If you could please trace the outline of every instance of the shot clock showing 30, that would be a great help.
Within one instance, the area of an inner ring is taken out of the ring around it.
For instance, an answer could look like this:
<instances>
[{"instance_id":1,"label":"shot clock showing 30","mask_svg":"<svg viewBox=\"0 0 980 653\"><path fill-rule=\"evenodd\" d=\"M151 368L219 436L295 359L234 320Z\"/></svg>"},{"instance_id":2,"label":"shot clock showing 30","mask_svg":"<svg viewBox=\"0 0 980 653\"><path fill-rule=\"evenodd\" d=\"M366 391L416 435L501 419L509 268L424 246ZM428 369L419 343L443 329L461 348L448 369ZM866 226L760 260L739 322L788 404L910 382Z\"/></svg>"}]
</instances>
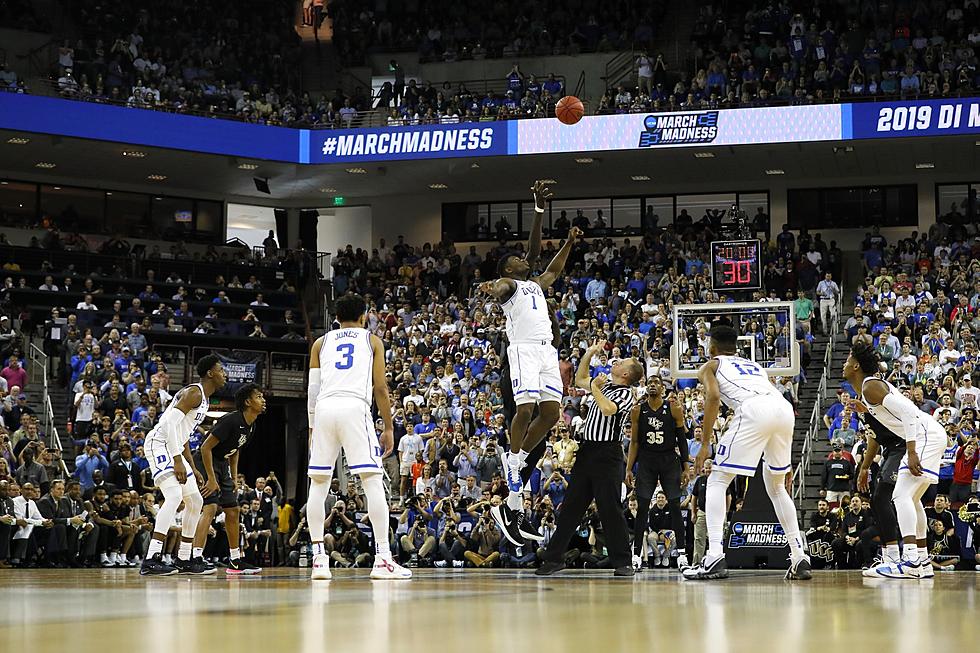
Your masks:
<instances>
[{"instance_id":1,"label":"shot clock showing 30","mask_svg":"<svg viewBox=\"0 0 980 653\"><path fill-rule=\"evenodd\" d=\"M755 290L761 287L760 241L753 239L740 240L716 241L711 243L711 271L712 289L716 291Z\"/></svg>"}]
</instances>

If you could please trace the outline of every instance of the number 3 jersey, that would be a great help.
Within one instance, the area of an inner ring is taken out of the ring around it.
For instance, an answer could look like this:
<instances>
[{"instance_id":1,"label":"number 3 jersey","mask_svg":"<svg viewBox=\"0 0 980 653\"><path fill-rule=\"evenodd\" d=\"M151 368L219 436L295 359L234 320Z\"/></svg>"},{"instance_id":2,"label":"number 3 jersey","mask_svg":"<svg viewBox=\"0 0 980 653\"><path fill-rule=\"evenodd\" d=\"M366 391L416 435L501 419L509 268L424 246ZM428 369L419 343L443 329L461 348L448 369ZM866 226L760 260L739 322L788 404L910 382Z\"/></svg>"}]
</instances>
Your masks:
<instances>
[{"instance_id":1,"label":"number 3 jersey","mask_svg":"<svg viewBox=\"0 0 980 653\"><path fill-rule=\"evenodd\" d=\"M742 404L751 399L762 396L785 402L783 396L771 383L764 369L756 362L736 356L719 355L714 358L718 361L716 376L722 400L727 407L733 410L738 410Z\"/></svg>"},{"instance_id":2,"label":"number 3 jersey","mask_svg":"<svg viewBox=\"0 0 980 653\"><path fill-rule=\"evenodd\" d=\"M514 294L506 301L501 304L506 320L506 333L510 344L550 344L553 339L552 325L548 305L541 287L534 281L515 280L516 288Z\"/></svg>"},{"instance_id":3,"label":"number 3 jersey","mask_svg":"<svg viewBox=\"0 0 980 653\"><path fill-rule=\"evenodd\" d=\"M373 398L373 351L369 332L362 328L340 328L324 334L319 354L320 364L321 383L317 401L335 397L346 397L362 399L370 408Z\"/></svg>"}]
</instances>

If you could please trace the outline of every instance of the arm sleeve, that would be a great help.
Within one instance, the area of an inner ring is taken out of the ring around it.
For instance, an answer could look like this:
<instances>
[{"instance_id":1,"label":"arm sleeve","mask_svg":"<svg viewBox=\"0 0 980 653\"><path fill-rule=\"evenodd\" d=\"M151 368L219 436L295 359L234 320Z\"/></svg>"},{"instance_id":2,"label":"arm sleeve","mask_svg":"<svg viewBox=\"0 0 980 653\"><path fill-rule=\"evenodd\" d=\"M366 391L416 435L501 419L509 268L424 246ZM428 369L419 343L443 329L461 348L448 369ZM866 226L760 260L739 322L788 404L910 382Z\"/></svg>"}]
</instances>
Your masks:
<instances>
[{"instance_id":1,"label":"arm sleeve","mask_svg":"<svg viewBox=\"0 0 980 653\"><path fill-rule=\"evenodd\" d=\"M169 452L179 452L182 448L180 444L179 431L180 423L183 415L178 409L165 411L158 422L158 426L163 432Z\"/></svg>"},{"instance_id":2,"label":"arm sleeve","mask_svg":"<svg viewBox=\"0 0 980 653\"><path fill-rule=\"evenodd\" d=\"M319 368L314 368L309 370L308 399L307 407L309 424L312 429L314 419L316 399L320 391L321 379L320 380L321 373Z\"/></svg>"},{"instance_id":3,"label":"arm sleeve","mask_svg":"<svg viewBox=\"0 0 980 653\"><path fill-rule=\"evenodd\" d=\"M889 392L884 398L881 405L899 418L903 424L904 428L904 437L907 442L914 441L920 424L919 417L921 411L908 399Z\"/></svg>"}]
</instances>

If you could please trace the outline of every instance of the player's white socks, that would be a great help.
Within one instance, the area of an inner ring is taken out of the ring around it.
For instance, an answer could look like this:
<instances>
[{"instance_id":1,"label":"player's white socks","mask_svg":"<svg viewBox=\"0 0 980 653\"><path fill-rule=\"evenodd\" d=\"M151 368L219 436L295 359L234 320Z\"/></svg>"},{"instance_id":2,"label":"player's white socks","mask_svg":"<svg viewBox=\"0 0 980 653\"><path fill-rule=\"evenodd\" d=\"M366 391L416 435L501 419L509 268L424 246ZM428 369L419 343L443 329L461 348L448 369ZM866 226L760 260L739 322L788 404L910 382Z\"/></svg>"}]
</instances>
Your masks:
<instances>
[{"instance_id":1,"label":"player's white socks","mask_svg":"<svg viewBox=\"0 0 980 653\"><path fill-rule=\"evenodd\" d=\"M385 495L381 474L377 473L361 475L361 482L367 505L368 516L371 523L376 547L377 557L384 559L391 559L389 536L389 512L387 499Z\"/></svg>"},{"instance_id":2,"label":"player's white socks","mask_svg":"<svg viewBox=\"0 0 980 653\"><path fill-rule=\"evenodd\" d=\"M191 556L192 548L192 543L182 541L180 544L178 554L178 558L182 560L189 560Z\"/></svg>"},{"instance_id":3,"label":"player's white socks","mask_svg":"<svg viewBox=\"0 0 980 653\"><path fill-rule=\"evenodd\" d=\"M323 542L312 542L312 551L313 555L325 555L325 548Z\"/></svg>"},{"instance_id":4,"label":"player's white socks","mask_svg":"<svg viewBox=\"0 0 980 653\"><path fill-rule=\"evenodd\" d=\"M192 557L195 558L203 558L204 547L193 547L192 552Z\"/></svg>"},{"instance_id":5,"label":"player's white socks","mask_svg":"<svg viewBox=\"0 0 980 653\"><path fill-rule=\"evenodd\" d=\"M162 552L164 542L155 538L151 538L146 556L148 558L153 556Z\"/></svg>"},{"instance_id":6,"label":"player's white socks","mask_svg":"<svg viewBox=\"0 0 980 653\"><path fill-rule=\"evenodd\" d=\"M520 492L510 491L506 500L506 504L510 509L518 511L523 511L523 498Z\"/></svg>"},{"instance_id":7,"label":"player's white socks","mask_svg":"<svg viewBox=\"0 0 980 653\"><path fill-rule=\"evenodd\" d=\"M927 547L917 547L917 553L920 563L924 563L928 566L929 557L929 553Z\"/></svg>"},{"instance_id":8,"label":"player's white socks","mask_svg":"<svg viewBox=\"0 0 980 653\"><path fill-rule=\"evenodd\" d=\"M735 475L715 467L707 481L705 506L708 541L708 548L706 557L711 560L724 556L723 540L724 526L726 514L726 495L728 487Z\"/></svg>"},{"instance_id":9,"label":"player's white socks","mask_svg":"<svg viewBox=\"0 0 980 653\"><path fill-rule=\"evenodd\" d=\"M886 545L883 550L883 561L887 563L897 563L901 561L901 554L898 543Z\"/></svg>"},{"instance_id":10,"label":"player's white socks","mask_svg":"<svg viewBox=\"0 0 980 653\"><path fill-rule=\"evenodd\" d=\"M525 466L529 453L522 448L519 451L517 455L518 463L518 471Z\"/></svg>"},{"instance_id":11,"label":"player's white socks","mask_svg":"<svg viewBox=\"0 0 980 653\"><path fill-rule=\"evenodd\" d=\"M241 558L241 550L238 548L233 548L229 550L229 560L236 560Z\"/></svg>"}]
</instances>

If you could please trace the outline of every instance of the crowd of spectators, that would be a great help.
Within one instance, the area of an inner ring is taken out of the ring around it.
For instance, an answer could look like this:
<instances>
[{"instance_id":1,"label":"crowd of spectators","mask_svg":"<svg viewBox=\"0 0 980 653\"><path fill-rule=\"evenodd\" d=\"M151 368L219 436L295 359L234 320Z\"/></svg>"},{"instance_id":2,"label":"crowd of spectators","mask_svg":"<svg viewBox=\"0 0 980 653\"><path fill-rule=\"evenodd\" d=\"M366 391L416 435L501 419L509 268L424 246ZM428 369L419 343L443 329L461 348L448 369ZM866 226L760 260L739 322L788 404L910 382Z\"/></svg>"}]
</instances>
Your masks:
<instances>
[{"instance_id":1,"label":"crowd of spectators","mask_svg":"<svg viewBox=\"0 0 980 653\"><path fill-rule=\"evenodd\" d=\"M980 14L974 1L939 0L930 2L880 4L871 2L806 4L801 2L755 3L712 3L702 6L692 37L688 64L680 71L669 71L662 55L637 45L636 86L630 82L607 90L598 107L598 113L620 113L707 109L849 101L864 97L938 98L976 95L980 74L977 68L977 49L980 45Z\"/></svg>"},{"instance_id":2,"label":"crowd of spectators","mask_svg":"<svg viewBox=\"0 0 980 653\"><path fill-rule=\"evenodd\" d=\"M514 0L466 7L444 0L424 2L412 1L370 6L348 0L335 0L327 4L326 11L333 28L333 38L344 65L362 65L367 54L375 52L415 51L421 61L453 61L526 56L572 55L582 52L610 52L630 48L634 43L647 48L658 35L668 3L663 0L638 5L624 0L603 3L548 0L525 2Z\"/></svg>"},{"instance_id":3,"label":"crowd of spectators","mask_svg":"<svg viewBox=\"0 0 980 653\"><path fill-rule=\"evenodd\" d=\"M973 569L978 561L967 556L967 533L972 529L975 537L980 534L980 509L974 489L978 474L978 431L980 424L980 357L977 338L980 331L980 245L976 222L964 218L956 205L925 233L914 232L891 243L875 228L863 241L865 277L855 290L853 312L843 324L847 343L863 341L872 345L887 369L882 375L946 428L947 446L939 471L939 485L924 498L930 507L930 544L936 569ZM839 565L867 564L871 557L866 550L865 526L858 527L861 497L855 495L856 470L866 450L867 431L849 405L856 391L845 384L823 418L833 448L824 466L821 484L827 506L822 515L841 507L838 519L819 517L825 538L849 545L847 555L838 558ZM870 519L870 512L859 519ZM934 528L937 519L943 526Z\"/></svg>"}]
</instances>

